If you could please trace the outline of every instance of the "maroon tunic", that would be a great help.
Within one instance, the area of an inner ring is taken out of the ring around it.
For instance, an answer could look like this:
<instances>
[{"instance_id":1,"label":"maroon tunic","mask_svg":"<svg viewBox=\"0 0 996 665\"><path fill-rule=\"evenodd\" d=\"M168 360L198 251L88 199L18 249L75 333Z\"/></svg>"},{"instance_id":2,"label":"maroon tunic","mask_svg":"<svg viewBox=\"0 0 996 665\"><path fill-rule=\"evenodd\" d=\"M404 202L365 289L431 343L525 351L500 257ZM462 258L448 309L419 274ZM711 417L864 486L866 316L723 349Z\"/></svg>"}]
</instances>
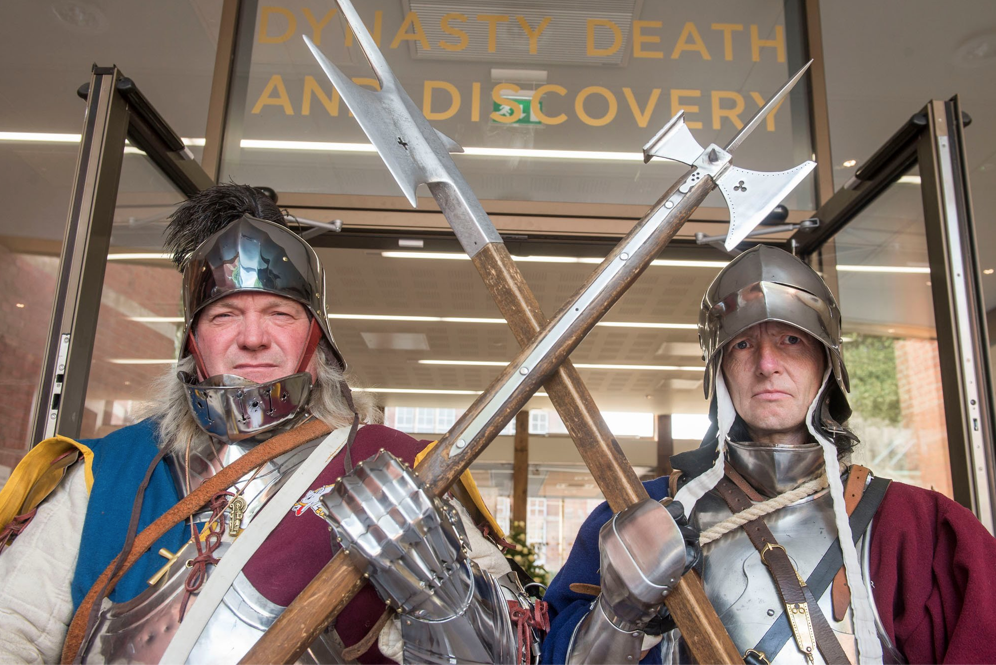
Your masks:
<instances>
[{"instance_id":1,"label":"maroon tunic","mask_svg":"<svg viewBox=\"0 0 996 665\"><path fill-rule=\"evenodd\" d=\"M297 515L293 509L272 532L242 571L256 589L270 601L283 606L288 606L304 588L333 557L332 535L328 523L308 508ZM368 425L359 429L352 447L351 458L354 464L371 457L383 448L410 465L426 443L417 441L403 433L380 425ZM356 644L365 636L384 611L385 605L373 588L367 584L347 606L336 622L335 629L346 646ZM311 486L312 490L334 484L344 473L345 452L343 449L320 474ZM378 650L376 644L357 660L363 663L391 663Z\"/></svg>"},{"instance_id":2,"label":"maroon tunic","mask_svg":"<svg viewBox=\"0 0 996 665\"><path fill-rule=\"evenodd\" d=\"M870 562L876 605L889 637L910 663L996 663L996 541L969 510L938 493L894 482L890 486L873 523Z\"/></svg>"}]
</instances>

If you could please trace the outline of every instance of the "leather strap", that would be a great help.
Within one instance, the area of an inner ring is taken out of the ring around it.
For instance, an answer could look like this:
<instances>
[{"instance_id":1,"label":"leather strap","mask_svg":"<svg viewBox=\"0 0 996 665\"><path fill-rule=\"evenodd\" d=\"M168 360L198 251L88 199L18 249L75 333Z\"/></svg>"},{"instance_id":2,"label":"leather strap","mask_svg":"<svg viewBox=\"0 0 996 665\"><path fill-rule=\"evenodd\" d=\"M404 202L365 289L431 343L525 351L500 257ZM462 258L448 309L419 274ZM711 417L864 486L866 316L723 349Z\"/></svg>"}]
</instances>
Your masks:
<instances>
[{"instance_id":1,"label":"leather strap","mask_svg":"<svg viewBox=\"0 0 996 665\"><path fill-rule=\"evenodd\" d=\"M883 500L891 481L885 478L873 477L857 507L848 521L855 545L864 534ZM829 585L835 572L842 564L842 553L839 538L833 542L806 581L816 598L822 597ZM779 616L754 648L753 652L766 655L767 660L772 661L777 657L785 643L791 638L791 628L785 613Z\"/></svg>"},{"instance_id":2,"label":"leather strap","mask_svg":"<svg viewBox=\"0 0 996 665\"><path fill-rule=\"evenodd\" d=\"M130 568L157 540L174 526L195 513L217 493L228 488L253 469L307 442L328 434L332 428L317 419L311 419L291 430L278 435L257 446L202 484L142 531L134 540L130 548L126 548L108 566L91 588L77 610L68 631L62 655L62 663L76 663L88 631L88 619L93 608L112 592L116 584Z\"/></svg>"},{"instance_id":3,"label":"leather strap","mask_svg":"<svg viewBox=\"0 0 996 665\"><path fill-rule=\"evenodd\" d=\"M852 515L860 501L865 489L868 476L870 472L868 468L858 465L851 465L847 481L844 488L845 508L848 516ZM831 589L833 617L835 621L842 621L850 604L850 591L846 578L844 567L842 565L834 578Z\"/></svg>"},{"instance_id":4,"label":"leather strap","mask_svg":"<svg viewBox=\"0 0 996 665\"><path fill-rule=\"evenodd\" d=\"M811 592L807 595L807 589L791 562L784 547L780 546L762 519L756 519L741 526L761 556L762 561L769 569L786 609L799 617L800 624L806 616L798 614L802 607L808 608L808 617L811 623L802 626L803 630L811 627L818 649L828 663L850 663ZM732 512L736 514L751 507L752 503L745 493L729 478L723 477L716 486ZM811 646L805 643L805 636L802 630L795 633L800 649L812 659Z\"/></svg>"},{"instance_id":5,"label":"leather strap","mask_svg":"<svg viewBox=\"0 0 996 665\"><path fill-rule=\"evenodd\" d=\"M678 485L683 472L679 470L673 470L668 479L669 491L669 496L673 498L676 494L678 490Z\"/></svg>"},{"instance_id":6,"label":"leather strap","mask_svg":"<svg viewBox=\"0 0 996 665\"><path fill-rule=\"evenodd\" d=\"M600 586L586 583L570 583L569 588L572 592L583 595L599 596L601 590Z\"/></svg>"},{"instance_id":7,"label":"leather strap","mask_svg":"<svg viewBox=\"0 0 996 665\"><path fill-rule=\"evenodd\" d=\"M758 502L762 502L766 499L758 493L727 460L725 463L725 474L740 490L744 492L751 501Z\"/></svg>"}]
</instances>

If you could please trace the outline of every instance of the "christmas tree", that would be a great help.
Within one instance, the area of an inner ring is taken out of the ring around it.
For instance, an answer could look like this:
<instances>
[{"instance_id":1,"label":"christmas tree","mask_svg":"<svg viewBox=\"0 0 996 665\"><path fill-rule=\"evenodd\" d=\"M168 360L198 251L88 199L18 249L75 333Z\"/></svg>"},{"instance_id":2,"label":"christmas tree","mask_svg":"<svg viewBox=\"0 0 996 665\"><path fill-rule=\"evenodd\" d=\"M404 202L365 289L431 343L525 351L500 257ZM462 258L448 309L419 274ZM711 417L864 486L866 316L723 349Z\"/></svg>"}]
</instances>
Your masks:
<instances>
[{"instance_id":1,"label":"christmas tree","mask_svg":"<svg viewBox=\"0 0 996 665\"><path fill-rule=\"evenodd\" d=\"M512 546L505 555L513 560L535 581L544 585L548 585L550 575L546 568L536 563L538 557L538 553L535 547L526 542L525 523L521 521L512 521L510 531L506 536L506 541Z\"/></svg>"}]
</instances>

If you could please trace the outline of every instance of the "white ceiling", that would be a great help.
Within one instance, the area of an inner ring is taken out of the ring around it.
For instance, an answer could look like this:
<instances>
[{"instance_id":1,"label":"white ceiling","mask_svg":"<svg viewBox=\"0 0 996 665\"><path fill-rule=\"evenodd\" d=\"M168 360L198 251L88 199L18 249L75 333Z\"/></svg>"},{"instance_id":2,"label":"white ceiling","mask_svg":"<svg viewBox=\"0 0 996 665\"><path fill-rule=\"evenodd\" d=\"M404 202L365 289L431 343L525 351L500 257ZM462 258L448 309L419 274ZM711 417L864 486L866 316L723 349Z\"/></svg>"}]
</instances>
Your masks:
<instances>
[{"instance_id":1,"label":"white ceiling","mask_svg":"<svg viewBox=\"0 0 996 665\"><path fill-rule=\"evenodd\" d=\"M960 0L955 4L920 0L835 0L821 3L834 167L838 187L854 172L840 165L847 159L864 160L929 99L959 94L974 122L966 132L983 264L996 266L996 86L996 56L971 69L956 58L960 48L975 37L996 32L996 6L989 0ZM0 59L6 64L0 93L0 131L79 132L83 104L74 93L88 78L90 62L119 64L182 136L204 136L221 0L178 0L138 4L125 0L41 1L10 4L0 25ZM511 335L499 325L336 321L333 328L364 385L482 390L499 369L418 365L419 358L508 361L516 350ZM493 317L498 314L469 262L392 260L361 250L323 249L334 285L333 311L374 314ZM6 205L0 220L0 235L55 239L62 236L76 156L76 146L0 143L0 194ZM628 372L587 369L581 372L604 410L702 411L700 376L689 372ZM931 326L929 298L923 279L841 277L844 317L883 330L888 319L919 330ZM698 300L716 270L652 268L608 316L614 320L695 323ZM577 362L694 365L695 332L597 328L573 356ZM877 233L852 233L847 249L855 261L901 260L917 264L923 254L922 232L917 231L914 190L893 193L882 211L869 211L864 225ZM593 268L589 265L519 264L547 313L555 311ZM174 193L141 159L129 156L121 191ZM429 351L371 349L363 339L366 335L400 334L423 336ZM434 398L388 395L384 401L397 404L467 404L470 398ZM80 22L93 28L74 28L57 16L76 5ZM996 283L986 290L989 307L996 306Z\"/></svg>"}]
</instances>

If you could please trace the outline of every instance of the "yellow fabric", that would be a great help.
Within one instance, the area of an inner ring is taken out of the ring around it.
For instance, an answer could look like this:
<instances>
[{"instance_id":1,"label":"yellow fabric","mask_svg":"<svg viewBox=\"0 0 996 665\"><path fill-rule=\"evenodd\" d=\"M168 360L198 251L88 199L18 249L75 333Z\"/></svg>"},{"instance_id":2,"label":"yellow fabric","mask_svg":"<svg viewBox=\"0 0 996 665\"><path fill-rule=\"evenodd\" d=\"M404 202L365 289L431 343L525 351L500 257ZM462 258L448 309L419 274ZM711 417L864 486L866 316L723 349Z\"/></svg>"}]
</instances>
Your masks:
<instances>
[{"instance_id":1,"label":"yellow fabric","mask_svg":"<svg viewBox=\"0 0 996 665\"><path fill-rule=\"evenodd\" d=\"M53 464L57 459L75 450L83 455L85 467L85 483L88 494L93 486L93 475L92 471L93 453L87 446L63 436L57 436L43 441L36 446L21 460L0 492L0 528L7 525L14 517L29 512L39 505L61 482L68 464L76 460L78 456L62 460L57 464Z\"/></svg>"},{"instance_id":2,"label":"yellow fabric","mask_svg":"<svg viewBox=\"0 0 996 665\"><path fill-rule=\"evenodd\" d=\"M502 539L504 538L504 533L487 507L469 469L463 473L458 480L473 502L475 506L487 522L489 527L496 537ZM416 467L421 462L438 442L434 441L416 455L415 462Z\"/></svg>"}]
</instances>

